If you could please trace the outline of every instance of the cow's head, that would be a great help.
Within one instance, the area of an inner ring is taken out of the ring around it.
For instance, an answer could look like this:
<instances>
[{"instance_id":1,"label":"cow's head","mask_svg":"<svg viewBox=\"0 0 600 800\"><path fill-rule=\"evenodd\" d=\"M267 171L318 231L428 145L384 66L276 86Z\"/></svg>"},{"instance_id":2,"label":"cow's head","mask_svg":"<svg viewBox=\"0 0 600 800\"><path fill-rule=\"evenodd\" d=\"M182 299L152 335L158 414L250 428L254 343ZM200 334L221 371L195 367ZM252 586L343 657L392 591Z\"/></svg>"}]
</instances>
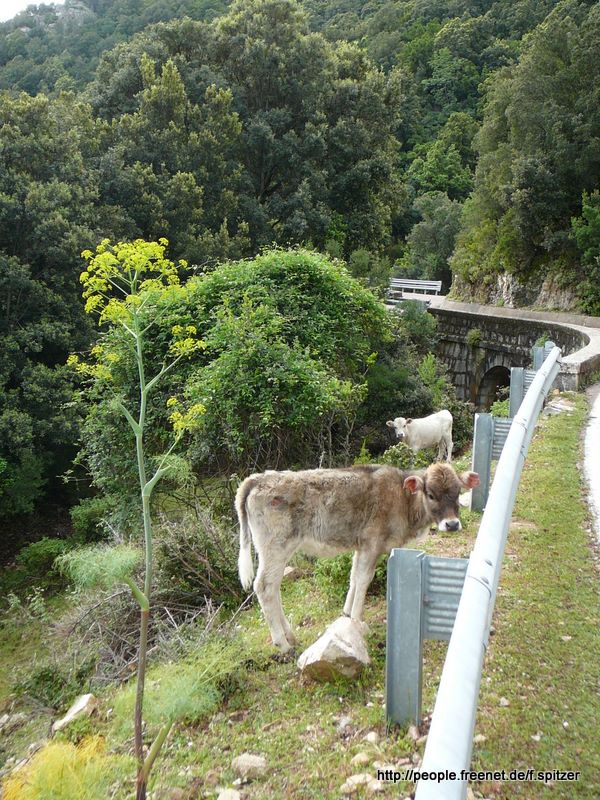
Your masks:
<instances>
[{"instance_id":1,"label":"cow's head","mask_svg":"<svg viewBox=\"0 0 600 800\"><path fill-rule=\"evenodd\" d=\"M422 493L423 502L431 520L436 522L440 531L458 531L462 528L459 518L459 497L461 490L470 489L480 484L479 474L469 471L457 474L451 465L444 463L437 463L428 467L422 475L411 475L404 480L404 488L413 494Z\"/></svg>"},{"instance_id":2,"label":"cow's head","mask_svg":"<svg viewBox=\"0 0 600 800\"><path fill-rule=\"evenodd\" d=\"M402 440L406 437L407 427L413 420L400 417L393 419L386 422L386 425L390 428L394 430L398 439Z\"/></svg>"}]
</instances>

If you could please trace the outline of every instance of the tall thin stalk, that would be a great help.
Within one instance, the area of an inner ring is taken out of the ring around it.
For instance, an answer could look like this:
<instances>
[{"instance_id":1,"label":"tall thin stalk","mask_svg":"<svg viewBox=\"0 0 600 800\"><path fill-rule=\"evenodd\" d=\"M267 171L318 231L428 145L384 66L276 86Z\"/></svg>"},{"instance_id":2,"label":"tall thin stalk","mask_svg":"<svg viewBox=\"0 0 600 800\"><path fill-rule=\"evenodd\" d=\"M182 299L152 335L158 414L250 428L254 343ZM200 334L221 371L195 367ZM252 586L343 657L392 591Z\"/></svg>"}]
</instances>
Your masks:
<instances>
[{"instance_id":1,"label":"tall thin stalk","mask_svg":"<svg viewBox=\"0 0 600 800\"><path fill-rule=\"evenodd\" d=\"M160 380L182 358L188 356L205 345L195 337L195 327L174 326L169 360L164 362L158 373L147 380L144 357L145 334L158 318L156 298L179 285L176 265L164 258L165 240L150 243L139 240L132 243L119 243L112 246L107 241L98 246L95 256L89 251L83 254L88 261L88 269L81 275L87 312L99 312L101 323L119 327L125 332L126 350L137 364L139 389L139 410L136 418L118 396L117 403L134 434L144 535L144 585L142 591L132 579L126 580L140 608L140 633L138 655L136 697L134 715L134 744L137 767L136 800L145 800L149 775L156 758L174 722L169 719L160 730L144 757L143 705L146 673L153 573L153 537L150 501L155 486L168 469L168 458L182 434L204 409L197 404L186 412L174 411L171 417L175 433L173 443L149 479L147 473L144 434L149 396ZM110 358L88 370L98 379L110 381ZM100 349L105 356L108 351Z\"/></svg>"}]
</instances>

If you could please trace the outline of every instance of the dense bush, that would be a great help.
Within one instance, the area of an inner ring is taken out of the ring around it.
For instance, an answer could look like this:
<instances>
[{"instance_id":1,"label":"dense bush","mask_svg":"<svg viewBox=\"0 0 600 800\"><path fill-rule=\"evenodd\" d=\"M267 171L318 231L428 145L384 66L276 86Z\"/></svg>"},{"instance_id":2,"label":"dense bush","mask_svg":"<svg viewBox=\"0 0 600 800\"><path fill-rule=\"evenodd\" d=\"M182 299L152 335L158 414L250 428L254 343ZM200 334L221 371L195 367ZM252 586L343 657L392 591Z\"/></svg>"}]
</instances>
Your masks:
<instances>
[{"instance_id":1,"label":"dense bush","mask_svg":"<svg viewBox=\"0 0 600 800\"><path fill-rule=\"evenodd\" d=\"M419 349L433 338L433 329L423 313L394 320L371 292L350 276L343 265L320 254L303 250L269 250L253 260L225 264L172 289L160 302L159 321L151 333L146 354L150 374L157 372L167 355L173 327L194 326L206 347L170 371L153 393L149 416L147 444L149 452L159 453L164 449L173 409L181 404L201 404L206 410L183 445L178 481L192 480L186 464L197 476L243 474L262 468L303 467L347 461L353 448L358 449L360 433L370 427L385 430L385 421L393 408L406 408L414 414L431 410L431 396L418 375L416 350L411 341L412 326L416 328ZM128 491L137 484L129 454L127 424L113 412L113 396L120 395L129 406L135 409L137 376L126 338L114 330L104 335L94 352L98 363L111 373L109 381L101 368L86 393L90 403L84 430L83 456L99 489L117 498L120 526L135 524L137 517L129 505Z\"/></svg>"},{"instance_id":2,"label":"dense bush","mask_svg":"<svg viewBox=\"0 0 600 800\"><path fill-rule=\"evenodd\" d=\"M237 570L238 541L230 518L219 521L214 513L198 504L194 511L187 514L181 519L176 521L162 520L156 529L157 589L168 603L200 605L209 598L214 604L237 605L247 596L240 586Z\"/></svg>"}]
</instances>

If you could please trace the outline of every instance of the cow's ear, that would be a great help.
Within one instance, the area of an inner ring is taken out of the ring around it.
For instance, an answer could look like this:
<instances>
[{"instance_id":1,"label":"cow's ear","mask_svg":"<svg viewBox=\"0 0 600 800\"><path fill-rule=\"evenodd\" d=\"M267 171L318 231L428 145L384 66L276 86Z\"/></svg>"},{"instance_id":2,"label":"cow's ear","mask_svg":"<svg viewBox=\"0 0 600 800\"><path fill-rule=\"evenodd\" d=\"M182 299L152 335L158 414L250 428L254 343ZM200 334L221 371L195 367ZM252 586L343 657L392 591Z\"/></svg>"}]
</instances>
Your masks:
<instances>
[{"instance_id":1,"label":"cow's ear","mask_svg":"<svg viewBox=\"0 0 600 800\"><path fill-rule=\"evenodd\" d=\"M391 428L394 428L394 421L390 420L389 419L386 423L387 426Z\"/></svg>"},{"instance_id":2,"label":"cow's ear","mask_svg":"<svg viewBox=\"0 0 600 800\"><path fill-rule=\"evenodd\" d=\"M424 483L421 477L413 475L406 478L403 485L405 489L411 492L411 494L415 494L419 491L423 491L424 487Z\"/></svg>"},{"instance_id":3,"label":"cow's ear","mask_svg":"<svg viewBox=\"0 0 600 800\"><path fill-rule=\"evenodd\" d=\"M413 422L412 418L408 418L406 421L407 426L409 424Z\"/></svg>"},{"instance_id":4,"label":"cow's ear","mask_svg":"<svg viewBox=\"0 0 600 800\"><path fill-rule=\"evenodd\" d=\"M470 489L480 485L480 479L478 473L470 471L467 471L462 473L459 477L461 483L465 489Z\"/></svg>"}]
</instances>

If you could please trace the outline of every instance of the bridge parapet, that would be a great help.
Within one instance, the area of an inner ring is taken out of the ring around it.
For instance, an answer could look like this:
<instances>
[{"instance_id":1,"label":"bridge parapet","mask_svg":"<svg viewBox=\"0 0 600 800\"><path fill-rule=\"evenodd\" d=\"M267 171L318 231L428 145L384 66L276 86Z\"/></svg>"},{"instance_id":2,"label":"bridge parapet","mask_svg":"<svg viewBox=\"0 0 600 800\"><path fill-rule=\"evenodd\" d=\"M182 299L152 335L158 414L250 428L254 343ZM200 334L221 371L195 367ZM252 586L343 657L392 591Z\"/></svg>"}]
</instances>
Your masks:
<instances>
[{"instance_id":1,"label":"bridge parapet","mask_svg":"<svg viewBox=\"0 0 600 800\"><path fill-rule=\"evenodd\" d=\"M564 390L577 390L588 375L600 368L600 318L549 312L542 312L472 304L450 301L446 298L428 297L429 311L438 319L440 338L438 350L440 360L446 364L460 399L471 401L481 408L487 405L485 377L497 370L505 370L508 377L511 366L529 366L531 347L542 337L552 339L563 351L561 369L555 385Z\"/></svg>"}]
</instances>

